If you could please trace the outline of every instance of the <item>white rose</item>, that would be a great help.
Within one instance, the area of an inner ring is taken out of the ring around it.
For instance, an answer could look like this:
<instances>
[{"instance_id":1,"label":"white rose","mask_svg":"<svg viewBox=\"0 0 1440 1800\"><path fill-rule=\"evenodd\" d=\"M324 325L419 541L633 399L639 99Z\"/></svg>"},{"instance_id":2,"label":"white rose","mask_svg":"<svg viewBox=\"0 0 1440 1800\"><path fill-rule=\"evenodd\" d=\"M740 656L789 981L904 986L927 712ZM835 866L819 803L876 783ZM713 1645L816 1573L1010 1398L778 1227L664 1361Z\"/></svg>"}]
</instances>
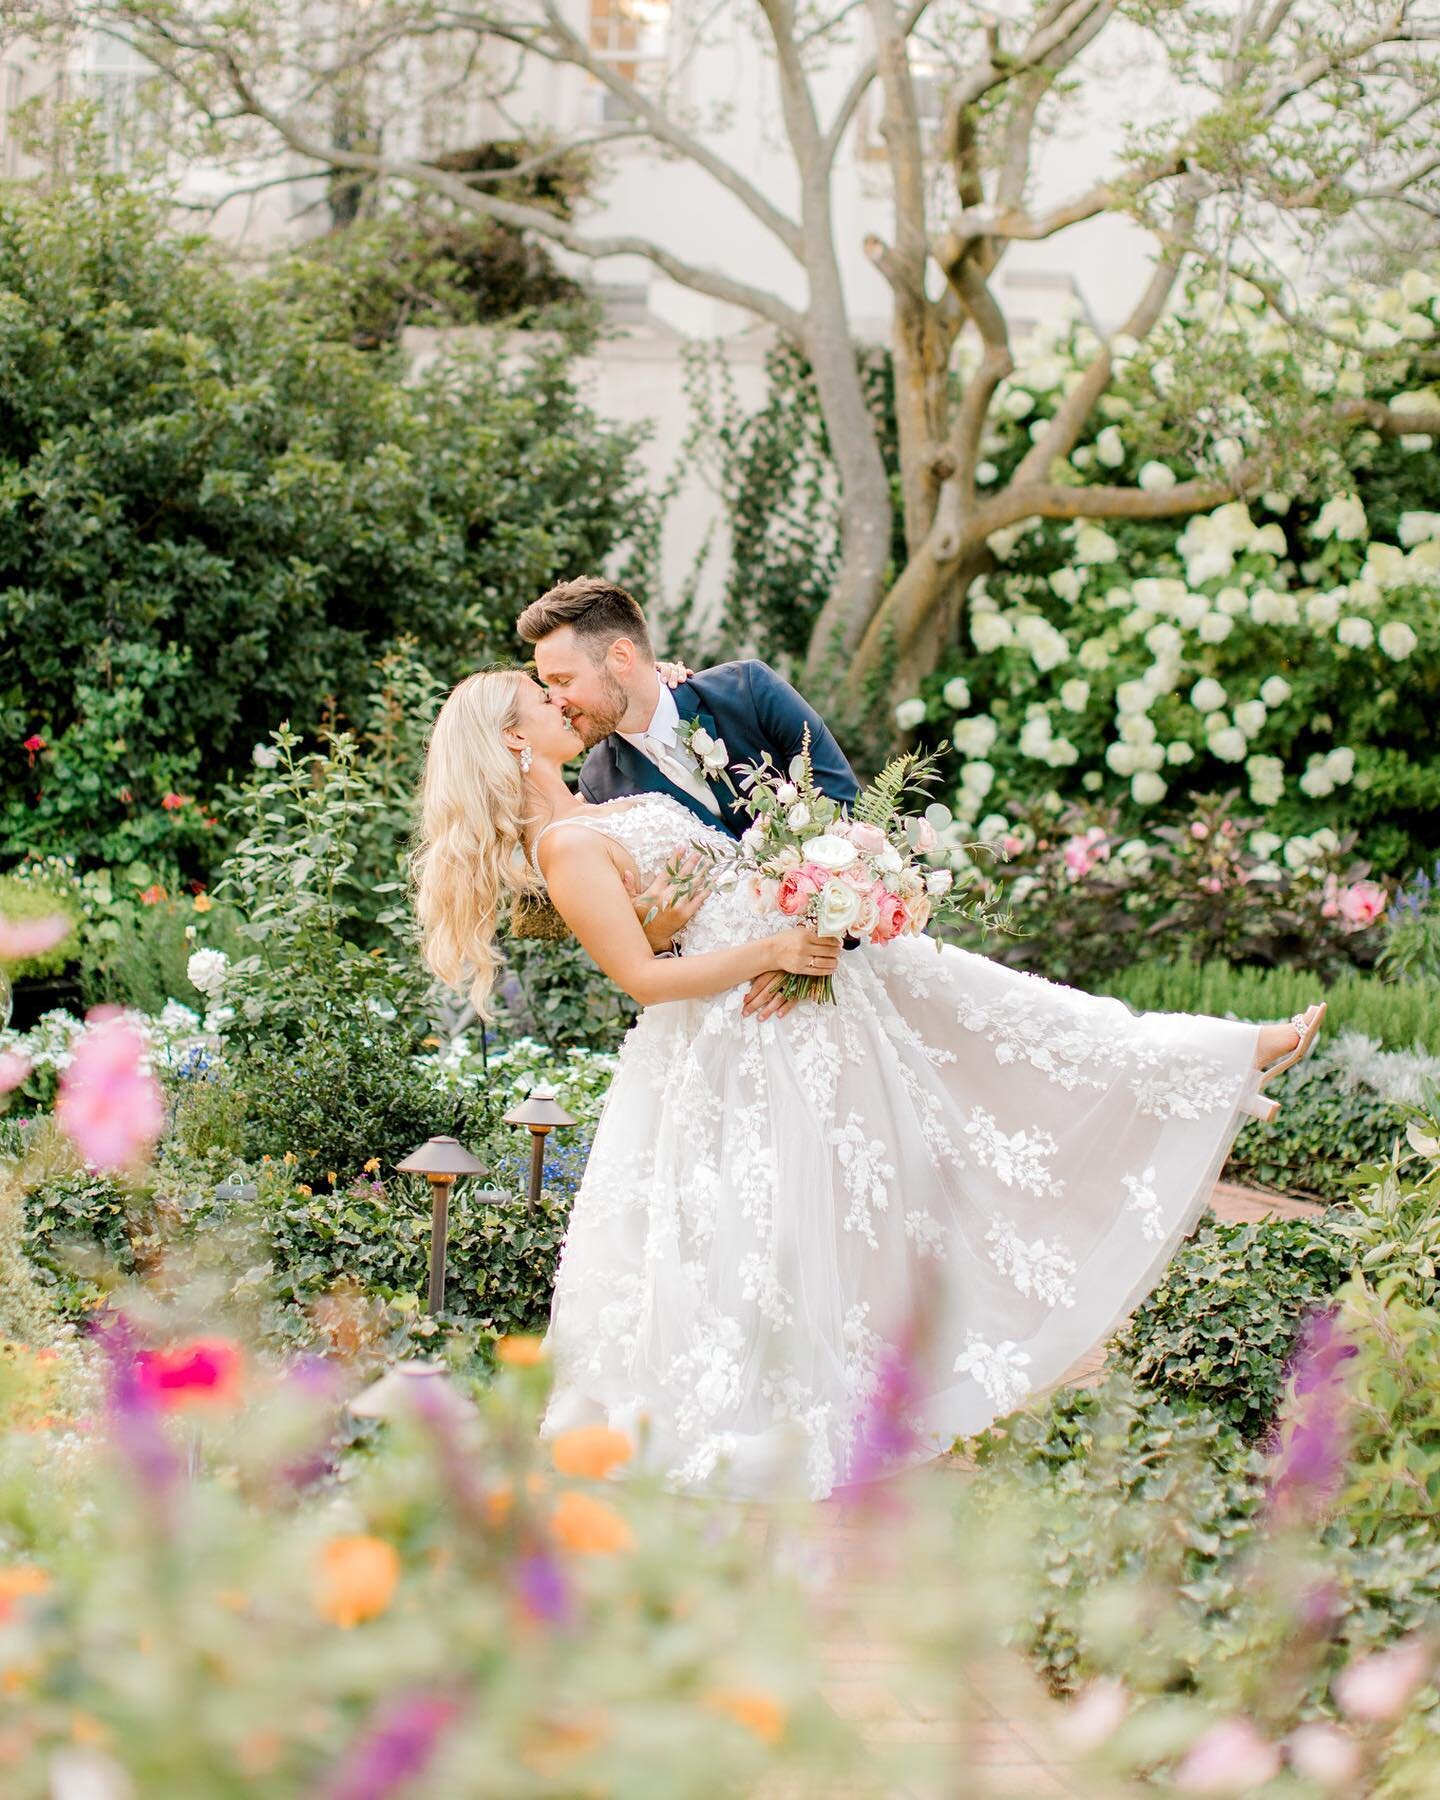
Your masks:
<instances>
[{"instance_id":1,"label":"white rose","mask_svg":"<svg viewBox=\"0 0 1440 1800\"><path fill-rule=\"evenodd\" d=\"M1267 707L1276 708L1283 704L1291 695L1292 689L1289 683L1281 676L1277 674L1267 677L1260 687L1260 698Z\"/></svg>"},{"instance_id":2,"label":"white rose","mask_svg":"<svg viewBox=\"0 0 1440 1800\"><path fill-rule=\"evenodd\" d=\"M1059 691L1059 700L1062 708L1073 713L1083 713L1087 705L1091 691L1090 683L1080 678L1071 678L1064 682Z\"/></svg>"},{"instance_id":3,"label":"white rose","mask_svg":"<svg viewBox=\"0 0 1440 1800\"><path fill-rule=\"evenodd\" d=\"M1385 655L1395 661L1404 660L1412 654L1418 643L1417 634L1409 624L1401 621L1389 621L1381 626L1378 635L1379 646Z\"/></svg>"},{"instance_id":4,"label":"white rose","mask_svg":"<svg viewBox=\"0 0 1440 1800\"><path fill-rule=\"evenodd\" d=\"M1256 699L1239 703L1232 709L1235 725L1248 737L1254 737L1263 729L1267 716L1267 709L1263 701Z\"/></svg>"},{"instance_id":5,"label":"white rose","mask_svg":"<svg viewBox=\"0 0 1440 1800\"><path fill-rule=\"evenodd\" d=\"M787 781L779 784L775 791L776 797L780 804L788 806L795 802L798 796L798 790L794 783Z\"/></svg>"},{"instance_id":6,"label":"white rose","mask_svg":"<svg viewBox=\"0 0 1440 1800\"><path fill-rule=\"evenodd\" d=\"M252 750L252 763L259 769L271 769L277 766L279 759L279 750L273 745L257 743Z\"/></svg>"},{"instance_id":7,"label":"white rose","mask_svg":"<svg viewBox=\"0 0 1440 1800\"><path fill-rule=\"evenodd\" d=\"M942 868L929 870L925 877L926 892L933 896L942 896L950 890L953 880L952 871Z\"/></svg>"},{"instance_id":8,"label":"white rose","mask_svg":"<svg viewBox=\"0 0 1440 1800\"><path fill-rule=\"evenodd\" d=\"M1160 776L1152 771L1140 771L1135 774L1131 782L1131 794L1137 805L1154 805L1164 798L1167 791L1167 784Z\"/></svg>"},{"instance_id":9,"label":"white rose","mask_svg":"<svg viewBox=\"0 0 1440 1800\"><path fill-rule=\"evenodd\" d=\"M859 853L854 845L845 838L826 833L807 840L805 847L805 859L828 871L837 873L853 864L857 859Z\"/></svg>"},{"instance_id":10,"label":"white rose","mask_svg":"<svg viewBox=\"0 0 1440 1800\"><path fill-rule=\"evenodd\" d=\"M1138 476L1139 484L1145 492L1159 492L1168 491L1176 485L1177 478L1174 472L1164 463L1152 460L1145 463L1141 468Z\"/></svg>"},{"instance_id":11,"label":"white rose","mask_svg":"<svg viewBox=\"0 0 1440 1800\"><path fill-rule=\"evenodd\" d=\"M899 873L903 866L903 861L899 851L892 845L888 844L875 858L875 866L885 873Z\"/></svg>"},{"instance_id":12,"label":"white rose","mask_svg":"<svg viewBox=\"0 0 1440 1800\"><path fill-rule=\"evenodd\" d=\"M225 953L216 949L204 948L192 953L187 962L187 976L194 987L200 992L211 998L217 997L223 987L230 960Z\"/></svg>"},{"instance_id":13,"label":"white rose","mask_svg":"<svg viewBox=\"0 0 1440 1800\"><path fill-rule=\"evenodd\" d=\"M942 698L947 706L956 711L962 711L970 704L971 692L968 682L962 677L955 677L947 681L942 690Z\"/></svg>"},{"instance_id":14,"label":"white rose","mask_svg":"<svg viewBox=\"0 0 1440 1800\"><path fill-rule=\"evenodd\" d=\"M808 805L802 801L792 806L786 814L788 827L793 831L800 831L811 822L811 814Z\"/></svg>"},{"instance_id":15,"label":"white rose","mask_svg":"<svg viewBox=\"0 0 1440 1800\"><path fill-rule=\"evenodd\" d=\"M1352 616L1341 619L1337 628L1337 638L1340 644L1357 649L1368 649L1375 641L1375 629L1371 621L1365 618Z\"/></svg>"},{"instance_id":16,"label":"white rose","mask_svg":"<svg viewBox=\"0 0 1440 1800\"><path fill-rule=\"evenodd\" d=\"M952 742L955 749L963 756L971 760L984 758L994 746L998 733L998 724L989 714L979 714L957 721L952 731Z\"/></svg>"},{"instance_id":17,"label":"white rose","mask_svg":"<svg viewBox=\"0 0 1440 1800\"><path fill-rule=\"evenodd\" d=\"M1243 732L1234 726L1221 729L1209 734L1208 745L1211 753L1219 759L1228 762L1242 762L1247 755L1248 743Z\"/></svg>"},{"instance_id":18,"label":"white rose","mask_svg":"<svg viewBox=\"0 0 1440 1800\"><path fill-rule=\"evenodd\" d=\"M894 716L897 727L904 732L913 729L924 721L926 714L926 702L918 696L901 701L894 709Z\"/></svg>"},{"instance_id":19,"label":"white rose","mask_svg":"<svg viewBox=\"0 0 1440 1800\"><path fill-rule=\"evenodd\" d=\"M1190 692L1190 702L1195 709L1202 713L1211 713L1224 707L1227 699L1226 691L1222 685L1212 677L1203 677L1195 683Z\"/></svg>"},{"instance_id":20,"label":"white rose","mask_svg":"<svg viewBox=\"0 0 1440 1800\"><path fill-rule=\"evenodd\" d=\"M1234 629L1234 619L1221 613L1207 611L1204 617L1199 621L1198 632L1201 641L1209 645L1217 645L1225 641Z\"/></svg>"},{"instance_id":21,"label":"white rose","mask_svg":"<svg viewBox=\"0 0 1440 1800\"><path fill-rule=\"evenodd\" d=\"M715 741L703 727L697 727L689 738L689 747L692 753L698 758L703 758L707 752L714 748Z\"/></svg>"},{"instance_id":22,"label":"white rose","mask_svg":"<svg viewBox=\"0 0 1440 1800\"><path fill-rule=\"evenodd\" d=\"M1367 535L1368 523L1364 506L1355 494L1334 496L1324 504L1313 528L1314 534L1320 538L1331 537L1343 541L1354 541Z\"/></svg>"}]
</instances>

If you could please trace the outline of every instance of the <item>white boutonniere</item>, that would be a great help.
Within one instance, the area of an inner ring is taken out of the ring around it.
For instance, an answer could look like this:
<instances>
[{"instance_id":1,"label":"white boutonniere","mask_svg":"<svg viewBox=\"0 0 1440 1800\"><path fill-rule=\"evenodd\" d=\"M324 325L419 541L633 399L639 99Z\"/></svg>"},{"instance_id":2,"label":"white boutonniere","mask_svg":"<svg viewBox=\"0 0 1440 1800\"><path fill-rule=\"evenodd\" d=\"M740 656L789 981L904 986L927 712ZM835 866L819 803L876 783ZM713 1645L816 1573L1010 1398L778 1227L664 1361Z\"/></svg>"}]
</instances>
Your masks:
<instances>
[{"instance_id":1,"label":"white boutonniere","mask_svg":"<svg viewBox=\"0 0 1440 1800\"><path fill-rule=\"evenodd\" d=\"M736 791L728 766L728 749L723 739L714 736L702 726L697 719L682 722L679 735L681 742L696 760L704 776L711 781L722 781L733 795Z\"/></svg>"}]
</instances>

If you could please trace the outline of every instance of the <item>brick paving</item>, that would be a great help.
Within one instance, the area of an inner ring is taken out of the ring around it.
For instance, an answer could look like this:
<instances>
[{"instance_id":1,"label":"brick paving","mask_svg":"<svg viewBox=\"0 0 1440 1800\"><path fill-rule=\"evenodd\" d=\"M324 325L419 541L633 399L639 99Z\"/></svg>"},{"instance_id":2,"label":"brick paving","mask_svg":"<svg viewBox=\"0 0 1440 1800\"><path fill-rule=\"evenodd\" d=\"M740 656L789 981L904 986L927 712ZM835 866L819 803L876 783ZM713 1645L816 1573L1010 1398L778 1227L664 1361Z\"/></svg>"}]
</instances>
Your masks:
<instances>
[{"instance_id":1,"label":"brick paving","mask_svg":"<svg viewBox=\"0 0 1440 1800\"><path fill-rule=\"evenodd\" d=\"M1047 1723L1058 1711L1020 1659L998 1658L958 1673L947 1701L938 1706L909 1691L902 1651L879 1640L865 1624L866 1555L859 1529L824 1509L825 1520L806 1535L813 1552L828 1572L825 1584L829 1623L823 1648L826 1677L821 1689L826 1702L873 1750L905 1759L888 1800L1049 1800L1053 1797L1095 1796L1103 1791L1088 1776L1083 1784ZM1323 1210L1319 1205L1221 1183L1212 1197L1211 1210L1221 1220L1246 1222L1264 1218L1313 1216ZM1058 1386L1096 1382L1105 1360L1102 1346L1076 1364ZM942 1481L966 1478L962 1458L944 1458L912 1479ZM848 1790L827 1787L823 1800ZM802 1800L799 1790L784 1789L780 1793Z\"/></svg>"}]
</instances>

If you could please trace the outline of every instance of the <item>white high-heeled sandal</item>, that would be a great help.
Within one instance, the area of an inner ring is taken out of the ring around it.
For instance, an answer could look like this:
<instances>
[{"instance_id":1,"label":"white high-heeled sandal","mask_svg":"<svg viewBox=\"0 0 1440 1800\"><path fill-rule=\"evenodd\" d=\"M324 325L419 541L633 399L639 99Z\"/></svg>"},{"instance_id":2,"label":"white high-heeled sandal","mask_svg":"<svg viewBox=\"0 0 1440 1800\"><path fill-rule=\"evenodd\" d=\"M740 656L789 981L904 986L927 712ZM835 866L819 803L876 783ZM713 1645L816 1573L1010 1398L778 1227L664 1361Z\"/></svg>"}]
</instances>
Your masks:
<instances>
[{"instance_id":1,"label":"white high-heeled sandal","mask_svg":"<svg viewBox=\"0 0 1440 1800\"><path fill-rule=\"evenodd\" d=\"M1297 1064L1312 1052L1327 1011L1327 1003L1320 1002L1288 1021L1298 1034L1298 1041L1294 1048L1260 1071L1260 1081L1255 1091L1241 1104L1240 1111L1267 1123L1273 1121L1280 1111L1280 1102L1263 1094L1260 1087Z\"/></svg>"}]
</instances>

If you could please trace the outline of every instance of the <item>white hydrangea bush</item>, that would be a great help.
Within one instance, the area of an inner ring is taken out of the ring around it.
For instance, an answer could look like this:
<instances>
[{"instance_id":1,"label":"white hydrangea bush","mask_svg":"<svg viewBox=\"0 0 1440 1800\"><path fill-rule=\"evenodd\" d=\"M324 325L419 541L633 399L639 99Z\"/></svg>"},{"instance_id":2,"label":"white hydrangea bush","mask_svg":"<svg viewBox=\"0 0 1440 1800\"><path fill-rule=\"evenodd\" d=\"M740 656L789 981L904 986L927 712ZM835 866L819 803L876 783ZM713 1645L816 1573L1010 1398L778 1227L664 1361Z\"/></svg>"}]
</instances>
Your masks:
<instances>
[{"instance_id":1,"label":"white hydrangea bush","mask_svg":"<svg viewBox=\"0 0 1440 1800\"><path fill-rule=\"evenodd\" d=\"M895 716L919 743L948 740L960 826L1017 813L1043 794L1120 806L1140 833L1194 795L1238 790L1245 809L1266 816L1282 840L1328 825L1352 830L1377 867L1398 869L1432 844L1440 794L1440 452L1429 438L1361 430L1315 450L1316 466L1274 471L1265 489L1173 520L1026 520L989 538L994 567L971 587L962 648ZM1392 290L1353 285L1323 304L1324 330L1300 356L1250 283L1235 281L1226 300L1204 291L1143 350L1112 342L1122 379L1098 405L1093 436L1050 474L1060 484L1115 483L1150 494L1238 469L1264 439L1260 409L1243 396L1188 417L1186 361L1236 348L1236 367L1253 367L1273 340L1277 392L1382 398L1401 412L1440 405L1440 380L1418 381L1412 352L1440 350L1440 280L1413 270ZM1004 426L986 451L1002 483L1064 396L1096 342L1088 327L1073 324L1029 339L999 397ZM1282 397L1266 395L1270 438Z\"/></svg>"}]
</instances>

